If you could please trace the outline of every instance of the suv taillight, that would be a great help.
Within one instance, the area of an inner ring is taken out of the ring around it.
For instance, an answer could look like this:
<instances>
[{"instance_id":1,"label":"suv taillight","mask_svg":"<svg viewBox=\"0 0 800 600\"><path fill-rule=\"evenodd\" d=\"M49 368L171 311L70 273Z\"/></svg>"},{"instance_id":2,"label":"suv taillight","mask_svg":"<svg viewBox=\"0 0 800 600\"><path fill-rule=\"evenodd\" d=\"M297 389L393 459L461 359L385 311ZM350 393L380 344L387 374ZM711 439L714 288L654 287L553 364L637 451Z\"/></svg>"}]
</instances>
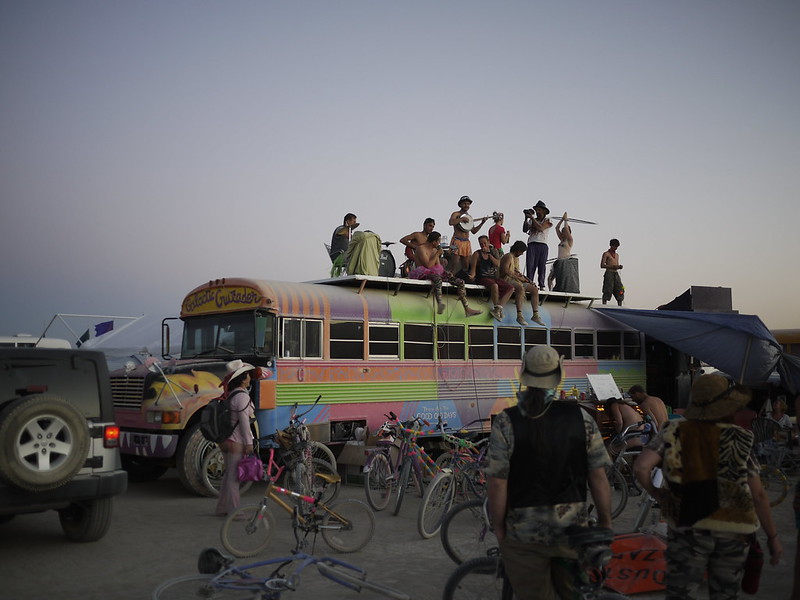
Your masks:
<instances>
[{"instance_id":1,"label":"suv taillight","mask_svg":"<svg viewBox=\"0 0 800 600\"><path fill-rule=\"evenodd\" d=\"M103 444L105 448L115 448L119 447L120 428L115 425L110 425L104 427Z\"/></svg>"}]
</instances>

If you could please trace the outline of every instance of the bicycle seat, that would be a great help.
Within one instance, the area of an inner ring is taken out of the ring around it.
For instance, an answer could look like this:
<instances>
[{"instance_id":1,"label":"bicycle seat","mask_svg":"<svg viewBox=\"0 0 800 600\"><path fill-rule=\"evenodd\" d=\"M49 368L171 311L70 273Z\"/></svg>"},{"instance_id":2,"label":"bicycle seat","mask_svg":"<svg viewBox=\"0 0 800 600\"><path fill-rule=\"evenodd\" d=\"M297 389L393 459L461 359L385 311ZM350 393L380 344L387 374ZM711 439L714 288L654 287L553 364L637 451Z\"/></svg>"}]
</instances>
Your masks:
<instances>
[{"instance_id":1,"label":"bicycle seat","mask_svg":"<svg viewBox=\"0 0 800 600\"><path fill-rule=\"evenodd\" d=\"M214 547L209 547L202 550L198 558L198 572L202 574L215 574L228 567L234 561L233 557L224 554Z\"/></svg>"},{"instance_id":2,"label":"bicycle seat","mask_svg":"<svg viewBox=\"0 0 800 600\"><path fill-rule=\"evenodd\" d=\"M569 541L569 545L574 548L579 548L597 544L610 545L613 540L614 534L612 529L600 527L591 527L572 525L565 530Z\"/></svg>"}]
</instances>

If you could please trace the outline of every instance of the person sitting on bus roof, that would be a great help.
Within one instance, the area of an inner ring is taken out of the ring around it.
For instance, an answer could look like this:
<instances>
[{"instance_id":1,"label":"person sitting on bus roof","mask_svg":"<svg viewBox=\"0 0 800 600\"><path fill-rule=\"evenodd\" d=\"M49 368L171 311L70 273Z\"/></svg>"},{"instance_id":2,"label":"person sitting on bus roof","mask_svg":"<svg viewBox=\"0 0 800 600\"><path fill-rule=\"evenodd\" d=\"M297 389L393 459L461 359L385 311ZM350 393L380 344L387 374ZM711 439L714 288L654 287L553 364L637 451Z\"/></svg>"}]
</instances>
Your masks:
<instances>
[{"instance_id":1,"label":"person sitting on bus roof","mask_svg":"<svg viewBox=\"0 0 800 600\"><path fill-rule=\"evenodd\" d=\"M409 278L432 281L433 290L439 314L443 313L446 307L442 299L442 281L446 281L456 286L458 298L464 307L465 313L467 317L478 315L482 311L469 308L464 281L455 277L449 272L444 269L440 262L441 249L439 248L441 235L433 230L428 236L426 242L415 249L414 257L416 268L409 273Z\"/></svg>"},{"instance_id":2,"label":"person sitting on bus roof","mask_svg":"<svg viewBox=\"0 0 800 600\"><path fill-rule=\"evenodd\" d=\"M356 215L348 212L343 219L343 224L335 228L332 235L329 255L332 262L340 255L345 253L352 237L352 231L359 226Z\"/></svg>"},{"instance_id":3,"label":"person sitting on bus roof","mask_svg":"<svg viewBox=\"0 0 800 600\"><path fill-rule=\"evenodd\" d=\"M480 249L474 252L471 258L469 274L469 278L477 283L486 287L489 291L494 307L489 313L498 321L503 321L503 307L514 292L515 288L508 282L498 277L498 269L500 264L499 253L490 246L488 236L483 235L478 238Z\"/></svg>"},{"instance_id":4,"label":"person sitting on bus roof","mask_svg":"<svg viewBox=\"0 0 800 600\"><path fill-rule=\"evenodd\" d=\"M405 250L406 262L411 264L405 273L409 272L415 267L414 258L414 253L415 249L426 242L429 234L435 229L435 220L429 217L424 220L423 227L421 231L410 233L399 240L402 245L406 246Z\"/></svg>"},{"instance_id":5,"label":"person sitting on bus roof","mask_svg":"<svg viewBox=\"0 0 800 600\"><path fill-rule=\"evenodd\" d=\"M517 322L524 326L528 325L522 313L522 308L526 295L526 291L531 293L532 320L540 325L545 326L539 315L538 309L539 303L538 287L519 271L519 257L526 253L527 247L523 241L516 241L512 246L509 253L502 256L499 268L500 277L514 287L517 312Z\"/></svg>"}]
</instances>

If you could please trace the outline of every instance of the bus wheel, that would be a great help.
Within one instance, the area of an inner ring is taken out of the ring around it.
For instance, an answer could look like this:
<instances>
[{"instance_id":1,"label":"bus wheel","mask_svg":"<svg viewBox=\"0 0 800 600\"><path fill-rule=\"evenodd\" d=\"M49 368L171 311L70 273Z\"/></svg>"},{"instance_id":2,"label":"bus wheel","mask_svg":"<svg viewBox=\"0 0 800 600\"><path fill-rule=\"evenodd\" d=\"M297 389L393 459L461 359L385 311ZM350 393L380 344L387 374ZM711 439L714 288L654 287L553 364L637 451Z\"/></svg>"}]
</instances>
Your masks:
<instances>
[{"instance_id":1,"label":"bus wheel","mask_svg":"<svg viewBox=\"0 0 800 600\"><path fill-rule=\"evenodd\" d=\"M198 495L205 496L212 496L212 494L203 482L201 475L205 455L217 445L205 439L200 429L200 425L196 424L186 430L179 443L177 453L177 471L179 479L186 489Z\"/></svg>"}]
</instances>

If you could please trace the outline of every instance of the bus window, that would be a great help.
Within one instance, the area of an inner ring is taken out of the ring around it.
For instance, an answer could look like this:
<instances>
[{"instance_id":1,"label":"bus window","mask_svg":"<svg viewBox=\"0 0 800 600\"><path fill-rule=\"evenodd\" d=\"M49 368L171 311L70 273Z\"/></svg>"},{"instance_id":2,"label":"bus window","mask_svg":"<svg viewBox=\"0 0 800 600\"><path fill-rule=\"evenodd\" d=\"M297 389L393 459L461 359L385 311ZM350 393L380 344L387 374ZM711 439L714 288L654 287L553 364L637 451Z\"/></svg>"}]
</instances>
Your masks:
<instances>
[{"instance_id":1,"label":"bus window","mask_svg":"<svg viewBox=\"0 0 800 600\"><path fill-rule=\"evenodd\" d=\"M490 360L494 359L494 350L493 327L470 326L469 329L469 359L483 359Z\"/></svg>"},{"instance_id":2,"label":"bus window","mask_svg":"<svg viewBox=\"0 0 800 600\"><path fill-rule=\"evenodd\" d=\"M285 358L322 358L322 322L318 320L283 318L282 355Z\"/></svg>"},{"instance_id":3,"label":"bus window","mask_svg":"<svg viewBox=\"0 0 800 600\"><path fill-rule=\"evenodd\" d=\"M429 324L418 324L406 323L404 326L404 359L426 359L433 360L434 356L433 349L433 326Z\"/></svg>"},{"instance_id":4,"label":"bus window","mask_svg":"<svg viewBox=\"0 0 800 600\"><path fill-rule=\"evenodd\" d=\"M570 330L551 330L551 340L550 345L559 352L560 355L564 357L564 359L572 359L572 338Z\"/></svg>"},{"instance_id":5,"label":"bus window","mask_svg":"<svg viewBox=\"0 0 800 600\"><path fill-rule=\"evenodd\" d=\"M217 356L229 359L232 353L236 355L249 354L253 353L255 344L255 324L252 311L243 313L208 315L186 318L184 322L183 339L181 354L183 358L188 358L200 356Z\"/></svg>"},{"instance_id":6,"label":"bus window","mask_svg":"<svg viewBox=\"0 0 800 600\"><path fill-rule=\"evenodd\" d=\"M515 359L519 360L522 358L521 347L521 331L519 327L498 327L497 347L498 359Z\"/></svg>"},{"instance_id":7,"label":"bus window","mask_svg":"<svg viewBox=\"0 0 800 600\"><path fill-rule=\"evenodd\" d=\"M255 319L255 347L257 354L273 355L274 333L274 319L273 315L256 314Z\"/></svg>"},{"instance_id":8,"label":"bus window","mask_svg":"<svg viewBox=\"0 0 800 600\"><path fill-rule=\"evenodd\" d=\"M623 355L625 360L639 360L641 357L641 334L636 331L627 331L623 333L623 337L624 351Z\"/></svg>"},{"instance_id":9,"label":"bus window","mask_svg":"<svg viewBox=\"0 0 800 600\"><path fill-rule=\"evenodd\" d=\"M364 331L363 322L339 321L340 322L332 321L330 324L330 359L363 359Z\"/></svg>"},{"instance_id":10,"label":"bus window","mask_svg":"<svg viewBox=\"0 0 800 600\"><path fill-rule=\"evenodd\" d=\"M388 324L378 323L369 323L369 356L372 358L399 358L399 324L393 323Z\"/></svg>"},{"instance_id":11,"label":"bus window","mask_svg":"<svg viewBox=\"0 0 800 600\"><path fill-rule=\"evenodd\" d=\"M575 358L595 358L594 341L594 331L583 331L575 330Z\"/></svg>"},{"instance_id":12,"label":"bus window","mask_svg":"<svg viewBox=\"0 0 800 600\"><path fill-rule=\"evenodd\" d=\"M463 360L465 357L465 351L464 347L465 339L464 327L461 325L437 325L437 351L439 359Z\"/></svg>"},{"instance_id":13,"label":"bus window","mask_svg":"<svg viewBox=\"0 0 800 600\"><path fill-rule=\"evenodd\" d=\"M525 351L536 345L548 345L547 330L543 328L525 328Z\"/></svg>"},{"instance_id":14,"label":"bus window","mask_svg":"<svg viewBox=\"0 0 800 600\"><path fill-rule=\"evenodd\" d=\"M618 360L622 357L621 336L621 332L612 330L606 331L599 330L597 333L597 358L601 360Z\"/></svg>"}]
</instances>

